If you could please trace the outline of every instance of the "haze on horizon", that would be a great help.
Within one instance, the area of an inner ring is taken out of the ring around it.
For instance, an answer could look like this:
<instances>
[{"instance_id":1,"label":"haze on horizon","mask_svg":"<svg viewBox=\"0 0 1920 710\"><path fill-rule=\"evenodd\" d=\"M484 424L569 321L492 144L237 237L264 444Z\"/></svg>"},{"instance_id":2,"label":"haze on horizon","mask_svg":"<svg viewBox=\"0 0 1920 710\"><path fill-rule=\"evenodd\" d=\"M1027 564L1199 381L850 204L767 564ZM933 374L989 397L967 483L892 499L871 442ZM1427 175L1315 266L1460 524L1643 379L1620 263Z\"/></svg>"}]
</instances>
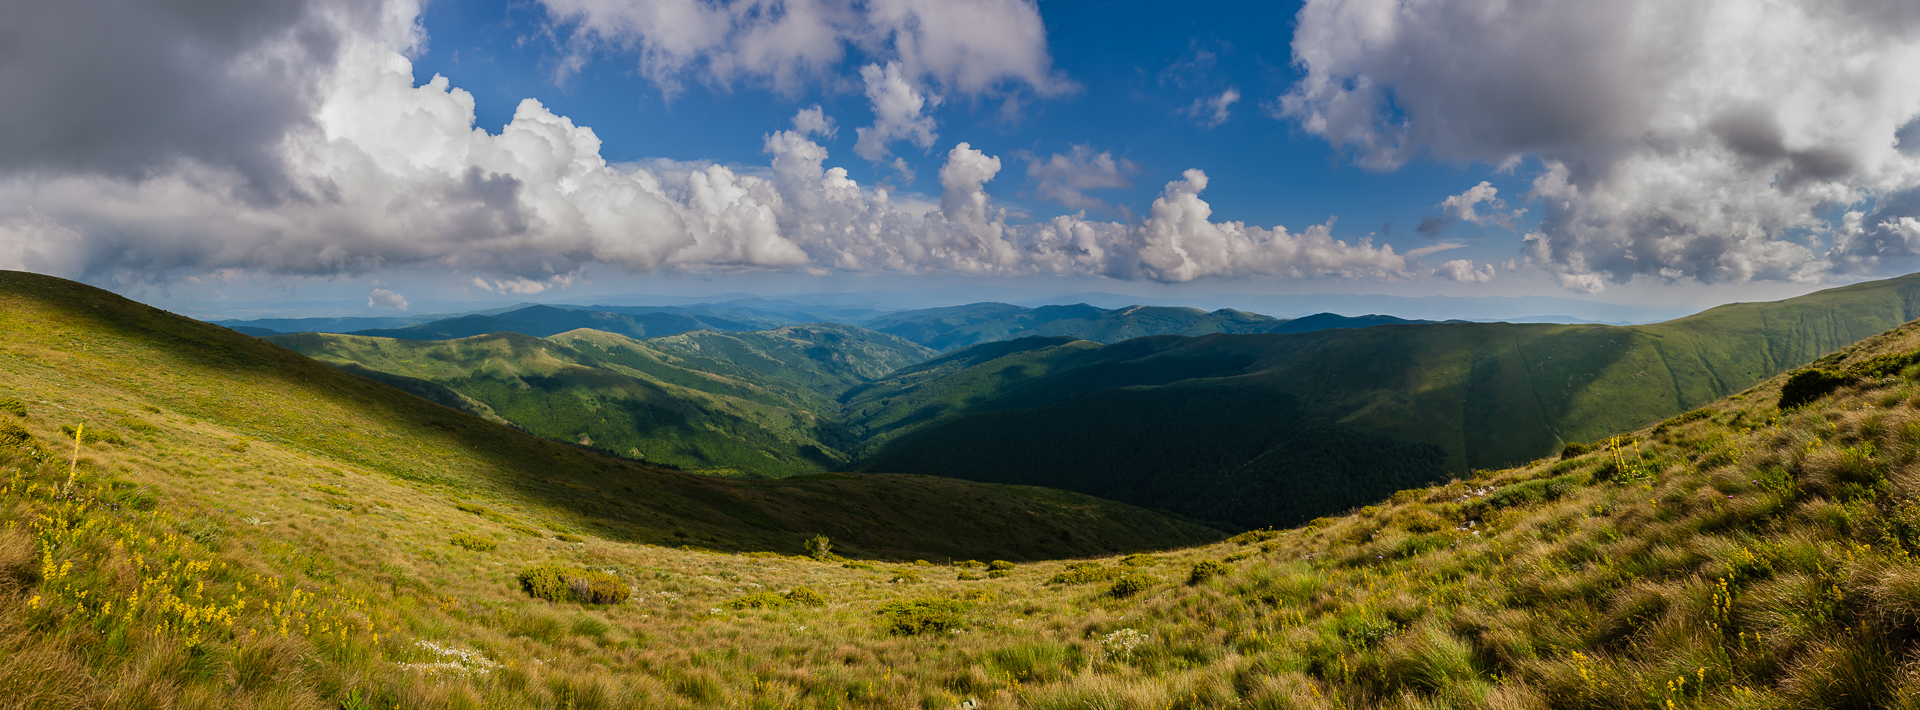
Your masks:
<instances>
[{"instance_id":1,"label":"haze on horizon","mask_svg":"<svg viewBox=\"0 0 1920 710\"><path fill-rule=\"evenodd\" d=\"M1118 293L1166 303L1312 293L1552 297L1693 310L1732 300L1765 300L1913 270L1920 247L1920 5L1892 0L1661 3L1548 1L1523 14L1496 0L1354 1L1172 9L1160 4L1069 5L1011 1L558 0L418 3L411 0L81 1L6 4L0 68L0 267L76 278L188 313L229 313L271 302L347 302L396 313L434 302L572 301L607 295L897 291L975 295Z\"/></svg>"}]
</instances>

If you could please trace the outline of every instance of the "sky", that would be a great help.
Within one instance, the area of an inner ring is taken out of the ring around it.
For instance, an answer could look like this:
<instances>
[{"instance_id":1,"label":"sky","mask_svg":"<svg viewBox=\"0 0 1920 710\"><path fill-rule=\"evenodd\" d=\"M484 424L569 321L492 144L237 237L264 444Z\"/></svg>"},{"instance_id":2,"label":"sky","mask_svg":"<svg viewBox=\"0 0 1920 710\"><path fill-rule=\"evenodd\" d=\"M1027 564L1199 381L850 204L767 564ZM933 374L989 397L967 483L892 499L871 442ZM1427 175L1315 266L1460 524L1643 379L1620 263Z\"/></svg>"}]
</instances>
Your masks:
<instances>
[{"instance_id":1,"label":"sky","mask_svg":"<svg viewBox=\"0 0 1920 710\"><path fill-rule=\"evenodd\" d=\"M605 295L937 290L965 300L1003 294L1114 292L1155 298L1322 293L1575 298L1623 304L1694 307L1778 297L1915 270L1920 246L1920 5L1904 0L1377 0L1165 3L996 0L82 0L0 3L0 266L83 280L183 312L212 315L267 303L332 303L397 314L427 303L521 299L582 301Z\"/></svg>"}]
</instances>

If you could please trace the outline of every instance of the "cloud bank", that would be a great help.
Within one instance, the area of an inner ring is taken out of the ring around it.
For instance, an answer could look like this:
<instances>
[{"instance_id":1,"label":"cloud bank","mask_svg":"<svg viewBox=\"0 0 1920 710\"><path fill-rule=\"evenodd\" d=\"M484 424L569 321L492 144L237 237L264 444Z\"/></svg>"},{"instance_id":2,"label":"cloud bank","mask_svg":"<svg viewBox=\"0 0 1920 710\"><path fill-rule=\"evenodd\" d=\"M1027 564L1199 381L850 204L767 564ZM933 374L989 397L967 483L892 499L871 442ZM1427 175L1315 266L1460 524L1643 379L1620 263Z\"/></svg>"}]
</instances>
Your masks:
<instances>
[{"instance_id":1,"label":"cloud bank","mask_svg":"<svg viewBox=\"0 0 1920 710\"><path fill-rule=\"evenodd\" d=\"M332 39L329 68L307 74L291 118L259 119L245 156L185 145L130 167L81 163L48 165L23 156L0 163L0 268L141 280L230 269L289 275L336 276L403 268L435 268L462 274L479 289L524 294L571 283L587 264L600 263L634 272L788 269L991 275L1074 274L1177 281L1216 277L1339 275L1397 278L1415 273L1392 247L1335 239L1330 222L1299 232L1211 220L1204 173L1194 169L1169 185L1144 219L1128 223L1092 221L1072 214L1037 224L1014 224L987 192L1004 162L962 141L945 153L937 209L856 183L813 138L833 133L835 122L816 106L798 112L791 129L765 134L766 168L676 164L614 165L602 157L596 132L527 99L498 134L475 127L474 97L439 75L418 86L406 53L420 40L415 7L314 3L284 15L285 24L236 50L226 61L241 66L317 32ZM920 108L905 100L893 136L927 149L936 145L932 126L915 127ZM884 94L912 70L903 62L879 69L870 84ZM1118 170L1111 156L1076 150L1066 167ZM950 68L944 81L961 88L988 77ZM375 291L368 300L376 306L405 308L398 293ZM1065 184L1091 190L1112 182L1098 175ZM256 166L269 166L274 190L262 192ZM946 51L921 45L919 63Z\"/></svg>"},{"instance_id":2,"label":"cloud bank","mask_svg":"<svg viewBox=\"0 0 1920 710\"><path fill-rule=\"evenodd\" d=\"M1507 165L1529 156L1544 166L1527 199L1540 208L1541 224L1525 238L1528 255L1571 288L1592 292L1639 275L1708 282L1772 279L1811 281L1870 269L1920 253L1906 226L1920 208L1920 4L1882 0L1702 0L1698 2L1554 0L1518 4L1509 0L1309 0L1301 12L1292 50L1306 77L1269 109L1346 150L1362 165L1392 170L1419 156ZM1836 225L1823 216L1837 207L1848 214Z\"/></svg>"}]
</instances>

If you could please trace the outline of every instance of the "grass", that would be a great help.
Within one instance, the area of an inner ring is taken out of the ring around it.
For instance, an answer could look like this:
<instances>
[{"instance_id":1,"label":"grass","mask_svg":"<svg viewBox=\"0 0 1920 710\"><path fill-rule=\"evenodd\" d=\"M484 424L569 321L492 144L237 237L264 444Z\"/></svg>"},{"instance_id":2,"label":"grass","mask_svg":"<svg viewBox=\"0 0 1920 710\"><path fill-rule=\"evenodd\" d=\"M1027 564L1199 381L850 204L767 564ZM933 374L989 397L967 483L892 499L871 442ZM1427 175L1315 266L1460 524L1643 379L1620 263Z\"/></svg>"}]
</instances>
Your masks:
<instances>
[{"instance_id":1,"label":"grass","mask_svg":"<svg viewBox=\"0 0 1920 710\"><path fill-rule=\"evenodd\" d=\"M958 564L912 564L913 555L844 562L806 558L799 531L782 555L704 550L664 529L661 545L608 533L574 512L497 492L435 483L312 453L311 445L103 385L87 368L113 362L108 341L74 337L81 345L23 347L7 341L5 393L32 406L17 422L32 438L0 454L0 700L17 707L952 708L968 701L989 708L1712 708L1913 707L1920 684L1920 371L1851 380L1795 410L1776 408L1782 377L1704 407L1686 420L1629 432L1593 450L1409 490L1348 514L1196 546L997 565L1003 577L961 581ZM537 567L615 577L630 596L616 604L594 603L528 595L517 573ZM75 419L102 421L148 402L160 434L83 447L76 466L58 427ZM1875 357L1920 351L1920 324L1871 339L1818 365L1837 371ZM728 607L736 598L795 595L816 589L824 603ZM455 533L513 541L485 554L450 548ZM578 530L579 544L517 534L511 525ZM1047 580L1090 569L1114 576L1073 585ZM1234 560L1194 585L1192 569ZM256 440L243 455L225 447L243 435ZM1139 589L1115 595L1121 579L1139 579ZM889 584L900 572L920 575L919 583ZM827 529L839 555L853 544Z\"/></svg>"}]
</instances>

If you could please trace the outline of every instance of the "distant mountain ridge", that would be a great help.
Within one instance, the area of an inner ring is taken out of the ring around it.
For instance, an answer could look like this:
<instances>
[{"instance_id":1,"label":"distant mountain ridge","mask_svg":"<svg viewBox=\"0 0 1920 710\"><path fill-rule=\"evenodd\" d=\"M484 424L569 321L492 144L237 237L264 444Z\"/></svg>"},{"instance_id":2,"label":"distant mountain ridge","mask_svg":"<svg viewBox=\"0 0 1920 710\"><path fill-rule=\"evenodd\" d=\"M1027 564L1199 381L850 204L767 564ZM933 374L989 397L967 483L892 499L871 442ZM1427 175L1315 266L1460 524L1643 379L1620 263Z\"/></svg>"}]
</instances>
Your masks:
<instances>
[{"instance_id":1,"label":"distant mountain ridge","mask_svg":"<svg viewBox=\"0 0 1920 710\"><path fill-rule=\"evenodd\" d=\"M846 426L869 443L860 468L1054 486L1168 509L1193 517L1251 526L1285 524L1377 499L1403 487L1552 454L1565 444L1636 428L1747 388L1772 375L1920 316L1920 275L1833 289L1785 301L1726 305L1683 319L1643 326L1453 323L1317 330L1312 332L1139 338L1115 344L1040 338L993 344L990 354L962 350L852 390L843 400Z\"/></svg>"}]
</instances>

